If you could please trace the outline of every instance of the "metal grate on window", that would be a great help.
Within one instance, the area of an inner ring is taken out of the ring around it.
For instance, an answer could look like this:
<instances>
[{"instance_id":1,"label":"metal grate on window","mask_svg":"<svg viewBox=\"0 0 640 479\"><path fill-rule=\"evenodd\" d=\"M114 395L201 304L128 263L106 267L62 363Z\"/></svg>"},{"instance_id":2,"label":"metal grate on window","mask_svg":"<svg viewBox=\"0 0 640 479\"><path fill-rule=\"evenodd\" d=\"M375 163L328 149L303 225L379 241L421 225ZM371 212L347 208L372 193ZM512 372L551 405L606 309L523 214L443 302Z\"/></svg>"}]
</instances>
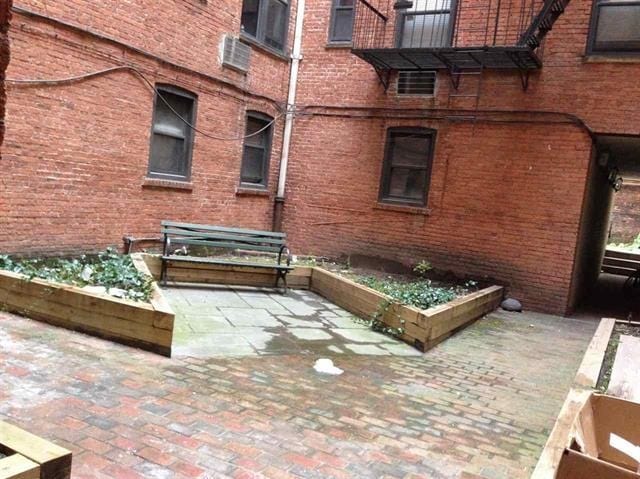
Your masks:
<instances>
[{"instance_id":1,"label":"metal grate on window","mask_svg":"<svg viewBox=\"0 0 640 479\"><path fill-rule=\"evenodd\" d=\"M397 88L397 93L407 95L427 95L431 96L435 94L436 76L436 71L400 71L398 75Z\"/></svg>"}]
</instances>

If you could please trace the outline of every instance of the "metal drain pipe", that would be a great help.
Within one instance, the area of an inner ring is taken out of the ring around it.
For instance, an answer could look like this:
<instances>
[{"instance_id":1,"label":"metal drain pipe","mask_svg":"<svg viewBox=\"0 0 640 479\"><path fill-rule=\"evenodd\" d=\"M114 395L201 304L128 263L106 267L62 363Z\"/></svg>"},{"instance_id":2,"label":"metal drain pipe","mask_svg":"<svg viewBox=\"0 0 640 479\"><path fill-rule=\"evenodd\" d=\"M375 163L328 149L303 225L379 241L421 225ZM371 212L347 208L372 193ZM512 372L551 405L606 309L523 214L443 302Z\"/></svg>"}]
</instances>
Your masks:
<instances>
[{"instance_id":1,"label":"metal drain pipe","mask_svg":"<svg viewBox=\"0 0 640 479\"><path fill-rule=\"evenodd\" d=\"M293 50L291 58L292 60L290 74L286 113L281 155L277 192L274 205L273 224L273 231L282 231L282 217L285 201L285 191L292 133L294 118L296 95L300 60L302 59L301 53L305 4L305 0L298 0L297 8Z\"/></svg>"}]
</instances>

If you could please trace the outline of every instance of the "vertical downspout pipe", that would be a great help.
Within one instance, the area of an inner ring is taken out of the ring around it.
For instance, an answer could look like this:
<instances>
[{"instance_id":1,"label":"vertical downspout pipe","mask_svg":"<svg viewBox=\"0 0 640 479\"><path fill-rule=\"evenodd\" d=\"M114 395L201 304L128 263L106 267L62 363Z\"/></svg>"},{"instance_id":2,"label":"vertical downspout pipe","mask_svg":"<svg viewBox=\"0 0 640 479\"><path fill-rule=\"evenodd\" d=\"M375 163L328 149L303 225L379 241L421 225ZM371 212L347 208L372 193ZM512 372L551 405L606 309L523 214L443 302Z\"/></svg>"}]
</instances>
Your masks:
<instances>
[{"instance_id":1,"label":"vertical downspout pipe","mask_svg":"<svg viewBox=\"0 0 640 479\"><path fill-rule=\"evenodd\" d=\"M274 207L273 224L273 231L282 231L282 216L285 200L285 190L290 149L294 118L297 86L300 60L302 59L301 53L304 17L305 5L305 0L298 0L294 38L288 93L287 104L287 108L281 154L278 184Z\"/></svg>"}]
</instances>

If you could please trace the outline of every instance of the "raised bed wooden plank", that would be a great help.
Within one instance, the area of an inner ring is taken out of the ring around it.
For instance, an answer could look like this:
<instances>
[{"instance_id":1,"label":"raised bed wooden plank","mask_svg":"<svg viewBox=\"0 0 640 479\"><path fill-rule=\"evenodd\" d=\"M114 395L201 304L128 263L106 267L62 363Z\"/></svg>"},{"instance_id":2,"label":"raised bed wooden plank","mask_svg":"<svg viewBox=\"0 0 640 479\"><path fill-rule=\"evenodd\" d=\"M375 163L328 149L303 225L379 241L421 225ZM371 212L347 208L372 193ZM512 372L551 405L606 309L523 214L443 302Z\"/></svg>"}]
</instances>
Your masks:
<instances>
[{"instance_id":1,"label":"raised bed wooden plank","mask_svg":"<svg viewBox=\"0 0 640 479\"><path fill-rule=\"evenodd\" d=\"M72 458L72 453L68 450L10 424L5 422L0 421L0 442L3 446L12 450L32 461L40 466L40 476L35 476L44 479L66 479L70 477Z\"/></svg>"},{"instance_id":2,"label":"raised bed wooden plank","mask_svg":"<svg viewBox=\"0 0 640 479\"><path fill-rule=\"evenodd\" d=\"M587 400L591 392L591 390L571 389L564 403L549 437L544 447L541 455L530 479L551 479L555 478L560 462L565 450L570 444L575 421L581 409Z\"/></svg>"},{"instance_id":3,"label":"raised bed wooden plank","mask_svg":"<svg viewBox=\"0 0 640 479\"><path fill-rule=\"evenodd\" d=\"M21 275L5 271L0 271L0 303L8 310L56 325L124 343L166 355L170 355L174 320L174 315L166 305L160 310L156 310L152 304L130 301L88 291L73 286L45 281L37 278L30 280Z\"/></svg>"},{"instance_id":4,"label":"raised bed wooden plank","mask_svg":"<svg viewBox=\"0 0 640 479\"><path fill-rule=\"evenodd\" d=\"M640 338L635 337L628 335L621 335L620 340L614 361L607 393L620 398L636 402L640 402Z\"/></svg>"},{"instance_id":5,"label":"raised bed wooden plank","mask_svg":"<svg viewBox=\"0 0 640 479\"><path fill-rule=\"evenodd\" d=\"M40 479L40 465L19 454L13 454L5 458L0 459L0 479Z\"/></svg>"},{"instance_id":6,"label":"raised bed wooden plank","mask_svg":"<svg viewBox=\"0 0 640 479\"><path fill-rule=\"evenodd\" d=\"M174 281L180 283L195 283L229 285L239 285L261 287L275 287L276 274L272 271L266 271L261 268L254 268L220 265L213 265L185 262L171 264L169 271L169 282ZM308 289L311 275L311 267L297 266L287 274L288 286L295 289ZM161 264L160 257L155 255L143 254L142 257L153 277L157 279L160 277Z\"/></svg>"},{"instance_id":7,"label":"raised bed wooden plank","mask_svg":"<svg viewBox=\"0 0 640 479\"><path fill-rule=\"evenodd\" d=\"M575 381L576 385L591 388L595 388L598 380L606 351L615 323L615 318L602 318L598 327L586 351L581 364L576 375Z\"/></svg>"},{"instance_id":8,"label":"raised bed wooden plank","mask_svg":"<svg viewBox=\"0 0 640 479\"><path fill-rule=\"evenodd\" d=\"M563 454L558 470L557 475L548 477L551 479L555 478L558 479L636 479L640 478L638 474L609 463L587 456L578 452L566 449Z\"/></svg>"},{"instance_id":9,"label":"raised bed wooden plank","mask_svg":"<svg viewBox=\"0 0 640 479\"><path fill-rule=\"evenodd\" d=\"M153 324L146 324L126 320L100 311L98 307L93 311L82 309L38 295L32 295L15 290L8 291L0 287L0 301L8 310L53 324L91 333L102 333L98 336L111 339L121 338L133 341L138 340L167 347L171 346L172 331L167 329L154 327Z\"/></svg>"}]
</instances>

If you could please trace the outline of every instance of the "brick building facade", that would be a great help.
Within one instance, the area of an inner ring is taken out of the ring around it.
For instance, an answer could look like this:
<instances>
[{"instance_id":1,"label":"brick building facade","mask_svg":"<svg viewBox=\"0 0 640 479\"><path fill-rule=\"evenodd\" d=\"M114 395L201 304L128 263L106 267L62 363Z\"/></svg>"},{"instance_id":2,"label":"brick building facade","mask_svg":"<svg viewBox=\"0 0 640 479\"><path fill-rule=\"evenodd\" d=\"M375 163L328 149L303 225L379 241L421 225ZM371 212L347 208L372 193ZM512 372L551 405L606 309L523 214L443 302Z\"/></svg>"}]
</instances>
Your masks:
<instances>
[{"instance_id":1,"label":"brick building facade","mask_svg":"<svg viewBox=\"0 0 640 479\"><path fill-rule=\"evenodd\" d=\"M352 3L347 0L319 0L306 3L299 75L282 226L289 235L293 252L334 256L360 254L413 263L425 259L438 268L502 282L531 309L561 313L572 311L598 272L612 198L603 155L628 155L629 148L619 148L616 138L640 134L640 113L631 99L640 98L640 62L630 54L588 53L594 8L592 0L571 0L544 40L543 67L530 72L526 91L523 72L482 68L477 75L457 76L439 67L433 94L399 94L399 69L383 72L352 54L341 19ZM61 1L44 8L38 0L16 0L11 32L12 58L8 75L11 79L61 79L124 65L129 67L75 81L10 85L5 146L3 150L6 213L0 233L0 250L17 253L52 253L93 250L120 243L121 235L155 236L162 218L268 229L272 224L283 137L296 4L288 5L287 37L281 51L265 44L265 2L244 2L261 6L243 16L243 1L227 0L218 6L203 0L164 1L162 9L139 3ZM146 82L180 88L195 97L195 131L188 178L177 181L150 175L150 151L154 143L156 95ZM411 201L388 200L399 178L387 161L390 139L408 132L430 148L429 165L419 167L421 180L403 184ZM265 184L243 184L245 161L262 146L238 138L247 134L247 111L275 119ZM221 50L225 34L238 35L253 49L247 74L220 65ZM503 19L496 21L507 42L512 42ZM392 24L396 10L384 10ZM464 32L464 14L455 30ZM166 18L181 18L180 25Z\"/></svg>"},{"instance_id":2,"label":"brick building facade","mask_svg":"<svg viewBox=\"0 0 640 479\"><path fill-rule=\"evenodd\" d=\"M11 10L11 0L9 0L0 4L0 148L4 138L4 121L6 97L5 86L4 82L5 78L5 72L9 62L9 56L10 58L8 33Z\"/></svg>"}]
</instances>

